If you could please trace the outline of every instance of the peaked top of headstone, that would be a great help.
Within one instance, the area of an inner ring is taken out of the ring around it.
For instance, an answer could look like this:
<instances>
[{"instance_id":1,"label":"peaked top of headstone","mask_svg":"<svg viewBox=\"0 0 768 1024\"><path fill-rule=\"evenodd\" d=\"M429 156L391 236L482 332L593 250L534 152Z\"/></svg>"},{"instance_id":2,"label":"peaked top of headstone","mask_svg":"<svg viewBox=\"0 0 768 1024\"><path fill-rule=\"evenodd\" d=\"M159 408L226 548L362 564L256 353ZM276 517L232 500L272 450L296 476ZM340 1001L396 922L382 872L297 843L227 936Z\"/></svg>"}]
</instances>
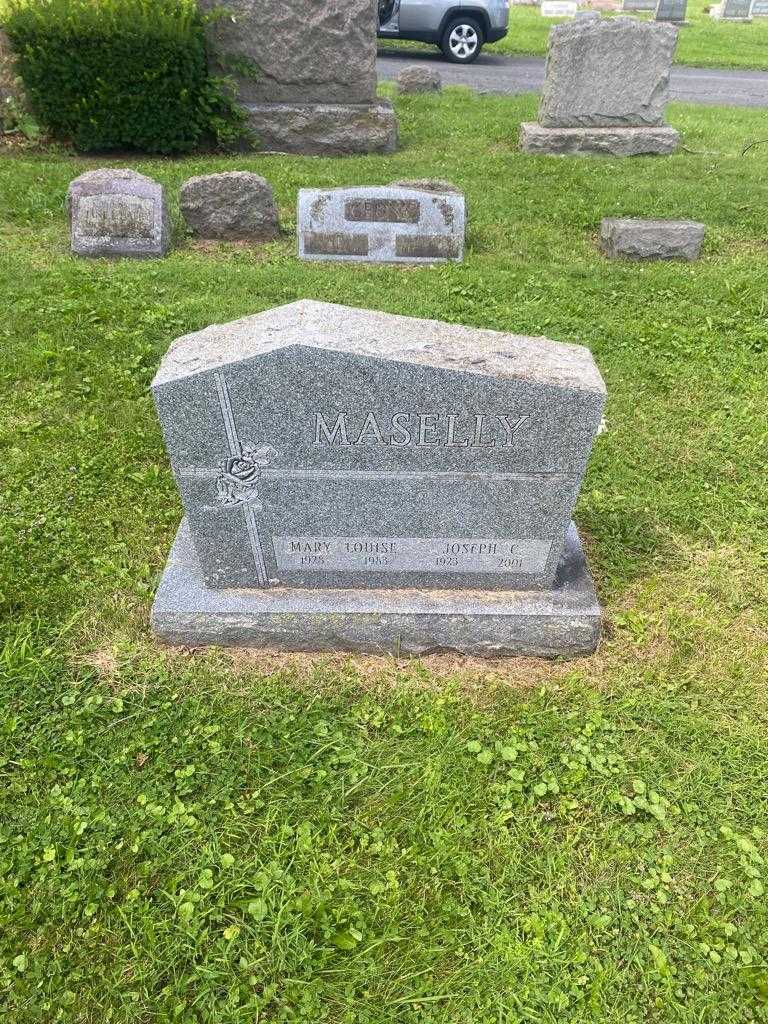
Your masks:
<instances>
[{"instance_id":1,"label":"peaked top of headstone","mask_svg":"<svg viewBox=\"0 0 768 1024\"><path fill-rule=\"evenodd\" d=\"M529 337L307 300L301 300L223 325L214 325L173 341L153 382L155 387L281 349L293 347L309 347L498 378L528 380L552 386L605 393L605 385L589 350L580 345L555 342L543 337Z\"/></svg>"}]
</instances>

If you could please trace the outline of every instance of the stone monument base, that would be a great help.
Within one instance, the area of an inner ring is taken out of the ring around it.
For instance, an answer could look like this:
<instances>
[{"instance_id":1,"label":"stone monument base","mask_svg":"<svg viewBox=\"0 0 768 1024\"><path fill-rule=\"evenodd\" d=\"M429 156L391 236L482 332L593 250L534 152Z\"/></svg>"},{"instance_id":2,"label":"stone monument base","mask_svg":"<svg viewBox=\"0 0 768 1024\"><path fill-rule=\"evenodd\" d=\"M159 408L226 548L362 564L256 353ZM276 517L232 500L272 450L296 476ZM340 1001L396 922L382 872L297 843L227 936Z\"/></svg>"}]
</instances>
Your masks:
<instances>
[{"instance_id":1,"label":"stone monument base","mask_svg":"<svg viewBox=\"0 0 768 1024\"><path fill-rule=\"evenodd\" d=\"M646 127L590 127L586 128L558 127L544 127L537 122L525 122L520 125L520 147L525 153L545 155L586 155L603 154L616 156L669 155L677 149L680 141L679 131L668 125Z\"/></svg>"},{"instance_id":2,"label":"stone monument base","mask_svg":"<svg viewBox=\"0 0 768 1024\"><path fill-rule=\"evenodd\" d=\"M391 153L397 149L398 137L397 121L391 103L382 100L368 104L243 104L249 126L256 136L256 147L264 151L309 155L347 155L371 153Z\"/></svg>"},{"instance_id":3,"label":"stone monument base","mask_svg":"<svg viewBox=\"0 0 768 1024\"><path fill-rule=\"evenodd\" d=\"M151 613L154 635L167 644L194 648L212 645L230 647L262 647L293 651L347 651L418 655L444 650L484 656L576 657L594 652L601 634L601 612L576 528L571 524L553 589L546 591L334 590L273 588L212 590L206 587L186 519L177 534Z\"/></svg>"}]
</instances>

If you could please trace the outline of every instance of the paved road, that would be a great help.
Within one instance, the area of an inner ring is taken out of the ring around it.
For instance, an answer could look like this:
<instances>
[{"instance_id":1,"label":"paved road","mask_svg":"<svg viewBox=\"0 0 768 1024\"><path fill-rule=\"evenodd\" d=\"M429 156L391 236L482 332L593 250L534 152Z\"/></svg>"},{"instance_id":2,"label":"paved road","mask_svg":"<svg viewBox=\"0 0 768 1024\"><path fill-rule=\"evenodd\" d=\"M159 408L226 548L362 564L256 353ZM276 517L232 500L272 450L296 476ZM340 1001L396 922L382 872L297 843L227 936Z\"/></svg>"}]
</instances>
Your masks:
<instances>
[{"instance_id":1,"label":"paved road","mask_svg":"<svg viewBox=\"0 0 768 1024\"><path fill-rule=\"evenodd\" d=\"M393 78L404 65L415 63L431 63L437 66L445 83L466 85L482 92L509 94L540 91L544 73L544 62L542 58L530 57L509 57L488 52L482 54L473 65L465 66L451 64L441 59L437 51L379 49L377 64L379 79ZM681 101L756 107L768 107L768 71L702 69L683 66L674 66L671 75L671 97Z\"/></svg>"}]
</instances>

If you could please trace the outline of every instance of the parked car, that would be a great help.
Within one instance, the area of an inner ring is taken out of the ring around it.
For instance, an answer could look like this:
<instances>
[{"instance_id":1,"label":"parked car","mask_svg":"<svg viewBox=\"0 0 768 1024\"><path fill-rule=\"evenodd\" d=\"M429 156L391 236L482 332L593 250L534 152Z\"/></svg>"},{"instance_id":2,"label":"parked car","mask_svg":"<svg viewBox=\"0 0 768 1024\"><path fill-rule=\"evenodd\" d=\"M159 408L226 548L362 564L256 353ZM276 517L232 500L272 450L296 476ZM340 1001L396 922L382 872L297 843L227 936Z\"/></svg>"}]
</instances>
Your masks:
<instances>
[{"instance_id":1,"label":"parked car","mask_svg":"<svg viewBox=\"0 0 768 1024\"><path fill-rule=\"evenodd\" d=\"M477 58L485 42L494 42L507 35L509 16L509 0L471 0L467 3L458 3L454 0L379 0L379 37L413 40L436 44L448 60L458 63L470 63Z\"/></svg>"}]
</instances>

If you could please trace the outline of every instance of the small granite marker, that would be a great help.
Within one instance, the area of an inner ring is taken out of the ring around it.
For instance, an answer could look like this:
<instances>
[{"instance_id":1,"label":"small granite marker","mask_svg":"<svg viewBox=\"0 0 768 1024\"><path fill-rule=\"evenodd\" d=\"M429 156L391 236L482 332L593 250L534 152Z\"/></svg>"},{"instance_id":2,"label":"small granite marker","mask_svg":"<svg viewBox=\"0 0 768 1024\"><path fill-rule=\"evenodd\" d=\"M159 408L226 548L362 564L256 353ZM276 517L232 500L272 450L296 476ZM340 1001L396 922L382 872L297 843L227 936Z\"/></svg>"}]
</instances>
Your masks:
<instances>
[{"instance_id":1,"label":"small granite marker","mask_svg":"<svg viewBox=\"0 0 768 1024\"><path fill-rule=\"evenodd\" d=\"M243 170L191 177L182 184L180 202L182 215L195 234L204 239L264 241L278 237L280 233L279 217L271 186L263 177Z\"/></svg>"},{"instance_id":2,"label":"small granite marker","mask_svg":"<svg viewBox=\"0 0 768 1024\"><path fill-rule=\"evenodd\" d=\"M628 13L645 12L654 12L656 8L656 4L657 0L623 0L623 11Z\"/></svg>"},{"instance_id":3,"label":"small granite marker","mask_svg":"<svg viewBox=\"0 0 768 1024\"><path fill-rule=\"evenodd\" d=\"M600 635L600 612L571 515L604 406L605 386L588 350L578 346L313 302L303 301L177 339L169 350L153 383L153 393L186 512L153 608L153 629L166 642L188 646L215 644L314 650L348 649L420 652L447 648L486 654L577 655L593 650Z\"/></svg>"},{"instance_id":4,"label":"small granite marker","mask_svg":"<svg viewBox=\"0 0 768 1024\"><path fill-rule=\"evenodd\" d=\"M577 15L578 5L576 0L542 0L540 7L540 16L548 18L573 18Z\"/></svg>"},{"instance_id":5,"label":"small granite marker","mask_svg":"<svg viewBox=\"0 0 768 1024\"><path fill-rule=\"evenodd\" d=\"M433 68L420 65L410 65L403 69L396 77L398 92L402 94L410 94L436 92L440 92L442 88L442 80L438 71Z\"/></svg>"},{"instance_id":6,"label":"small granite marker","mask_svg":"<svg viewBox=\"0 0 768 1024\"><path fill-rule=\"evenodd\" d=\"M710 15L716 20L722 20L736 22L748 23L752 21L752 4L753 0L721 0L721 2L713 6L710 11Z\"/></svg>"},{"instance_id":7,"label":"small granite marker","mask_svg":"<svg viewBox=\"0 0 768 1024\"><path fill-rule=\"evenodd\" d=\"M303 189L299 191L297 217L298 255L305 260L339 260L365 262L413 262L462 261L464 251L465 217L464 197L454 191L439 192L423 189L386 186L330 189Z\"/></svg>"},{"instance_id":8,"label":"small granite marker","mask_svg":"<svg viewBox=\"0 0 768 1024\"><path fill-rule=\"evenodd\" d=\"M665 22L677 25L685 25L690 23L686 21L687 5L687 0L658 0L655 10L655 18L656 22Z\"/></svg>"},{"instance_id":9,"label":"small granite marker","mask_svg":"<svg viewBox=\"0 0 768 1024\"><path fill-rule=\"evenodd\" d=\"M580 21L557 26L551 31L544 84L537 122L521 124L521 148L528 153L573 154L607 153L622 156L672 153L679 144L679 133L663 121L669 90L669 75L678 32L674 27L622 17Z\"/></svg>"},{"instance_id":10,"label":"small granite marker","mask_svg":"<svg viewBox=\"0 0 768 1024\"><path fill-rule=\"evenodd\" d=\"M693 260L698 259L705 232L705 225L694 221L649 220L628 218L608 218L601 221L600 246L604 253L610 257L621 257L633 259L682 259Z\"/></svg>"},{"instance_id":11,"label":"small granite marker","mask_svg":"<svg viewBox=\"0 0 768 1024\"><path fill-rule=\"evenodd\" d=\"M170 222L163 186L152 179L129 169L99 169L85 173L71 182L68 190L67 205L70 220L71 248L74 255L93 257L159 257L165 255L170 245Z\"/></svg>"}]
</instances>

